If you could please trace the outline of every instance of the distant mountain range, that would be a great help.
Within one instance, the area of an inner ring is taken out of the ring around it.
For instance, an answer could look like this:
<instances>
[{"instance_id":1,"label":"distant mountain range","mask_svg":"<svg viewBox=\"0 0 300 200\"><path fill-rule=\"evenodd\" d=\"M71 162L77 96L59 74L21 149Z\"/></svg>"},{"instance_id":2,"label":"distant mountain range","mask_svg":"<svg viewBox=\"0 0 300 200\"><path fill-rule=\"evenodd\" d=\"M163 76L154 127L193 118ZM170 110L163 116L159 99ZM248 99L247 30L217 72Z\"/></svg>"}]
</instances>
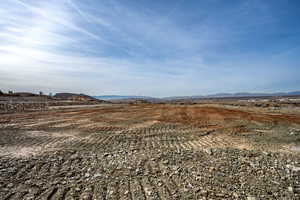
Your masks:
<instances>
[{"instance_id":1,"label":"distant mountain range","mask_svg":"<svg viewBox=\"0 0 300 200\"><path fill-rule=\"evenodd\" d=\"M129 96L115 95L103 95L101 96L93 96L94 98L104 100L121 100L125 99L123 100L130 99L156 99L156 98L145 96L133 96L127 95Z\"/></svg>"},{"instance_id":2,"label":"distant mountain range","mask_svg":"<svg viewBox=\"0 0 300 200\"><path fill-rule=\"evenodd\" d=\"M213 98L228 98L233 97L231 98L240 97L262 97L267 96L265 97L280 96L289 96L300 95L300 91L295 91L291 92L287 92L269 93L220 93L208 95L203 95L187 96L183 96L167 97L162 99L167 100L185 99L194 99Z\"/></svg>"},{"instance_id":3,"label":"distant mountain range","mask_svg":"<svg viewBox=\"0 0 300 200\"><path fill-rule=\"evenodd\" d=\"M136 99L156 100L170 100L189 99L195 99L214 98L224 98L229 97L227 98L234 97L254 97L273 96L289 96L300 95L300 91L294 91L292 92L288 92L268 93L245 93L247 92L241 93L220 93L208 95L204 95L184 96L176 96L160 98L155 98L147 96L133 96L127 95L129 96L115 95L114 95L92 96L95 98L105 100L117 100Z\"/></svg>"}]
</instances>

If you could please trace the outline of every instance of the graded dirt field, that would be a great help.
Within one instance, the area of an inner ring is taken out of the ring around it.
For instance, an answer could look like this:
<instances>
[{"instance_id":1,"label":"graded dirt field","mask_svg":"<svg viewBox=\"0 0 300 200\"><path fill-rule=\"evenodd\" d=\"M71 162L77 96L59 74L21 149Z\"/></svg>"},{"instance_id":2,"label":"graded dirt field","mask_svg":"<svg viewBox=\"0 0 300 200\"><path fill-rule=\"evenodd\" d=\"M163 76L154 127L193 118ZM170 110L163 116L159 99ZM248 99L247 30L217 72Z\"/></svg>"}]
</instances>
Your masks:
<instances>
[{"instance_id":1,"label":"graded dirt field","mask_svg":"<svg viewBox=\"0 0 300 200\"><path fill-rule=\"evenodd\" d=\"M47 111L9 114L1 114L0 119L0 199L120 199L260 199L300 199L300 115L296 112L267 112L263 109L255 111L211 105L169 105L155 104L121 105L117 105L60 108Z\"/></svg>"}]
</instances>

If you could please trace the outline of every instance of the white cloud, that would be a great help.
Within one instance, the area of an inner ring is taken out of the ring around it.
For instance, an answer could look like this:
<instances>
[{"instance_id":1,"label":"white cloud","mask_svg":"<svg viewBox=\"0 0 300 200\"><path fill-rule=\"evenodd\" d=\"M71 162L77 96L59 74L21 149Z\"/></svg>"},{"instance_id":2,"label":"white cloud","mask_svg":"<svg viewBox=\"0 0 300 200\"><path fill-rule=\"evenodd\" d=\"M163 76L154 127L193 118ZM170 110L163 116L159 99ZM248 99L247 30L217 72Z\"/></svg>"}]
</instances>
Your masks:
<instances>
[{"instance_id":1,"label":"white cloud","mask_svg":"<svg viewBox=\"0 0 300 200\"><path fill-rule=\"evenodd\" d=\"M255 8L256 4L243 4L232 12L218 13L218 17L214 17L214 13L209 13L200 23L196 22L188 29L181 26L176 17L176 13L182 13L183 5L190 1L179 1L171 6L163 13L139 6L133 7L123 1L93 1L92 6L77 0L51 0L47 1L23 0L4 0L0 6L0 85L6 89L35 91L42 90L51 92L58 91L83 92L93 94L128 94L161 96L176 95L187 95L211 92L223 92L219 85L227 90L243 88L235 85L242 85L246 88L248 82L255 82L254 77L248 77L246 73L255 71L264 65L275 66L277 61L263 62L256 57L248 64L248 55L239 53L228 58L226 54L217 55L227 43L240 41L240 35L257 25L249 18L250 12L242 13ZM270 20L268 8L264 8L258 12L264 13L266 23ZM266 84L263 77L269 73L264 71L258 77L261 85ZM240 22L247 18L248 23L244 26L239 26ZM207 62L207 55L219 62ZM277 77L279 73L275 72L272 76ZM246 66L244 71L239 66Z\"/></svg>"}]
</instances>

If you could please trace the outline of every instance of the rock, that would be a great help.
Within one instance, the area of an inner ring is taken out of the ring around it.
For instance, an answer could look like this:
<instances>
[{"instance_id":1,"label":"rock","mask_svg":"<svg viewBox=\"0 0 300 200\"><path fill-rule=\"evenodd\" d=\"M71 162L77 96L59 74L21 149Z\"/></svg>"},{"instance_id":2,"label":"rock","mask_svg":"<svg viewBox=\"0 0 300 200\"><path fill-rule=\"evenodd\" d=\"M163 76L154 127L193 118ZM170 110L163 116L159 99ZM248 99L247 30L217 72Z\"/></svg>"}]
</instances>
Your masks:
<instances>
[{"instance_id":1,"label":"rock","mask_svg":"<svg viewBox=\"0 0 300 200\"><path fill-rule=\"evenodd\" d=\"M213 155L213 153L212 149L206 149L205 152L210 155Z\"/></svg>"},{"instance_id":2,"label":"rock","mask_svg":"<svg viewBox=\"0 0 300 200\"><path fill-rule=\"evenodd\" d=\"M201 190L200 194L201 193L203 195L207 195L208 193L208 191L206 190Z\"/></svg>"},{"instance_id":3,"label":"rock","mask_svg":"<svg viewBox=\"0 0 300 200\"><path fill-rule=\"evenodd\" d=\"M78 158L79 157L78 154L74 154L69 158L73 160Z\"/></svg>"},{"instance_id":4,"label":"rock","mask_svg":"<svg viewBox=\"0 0 300 200\"><path fill-rule=\"evenodd\" d=\"M260 199L254 196L249 196L248 195L247 200L258 200Z\"/></svg>"},{"instance_id":5,"label":"rock","mask_svg":"<svg viewBox=\"0 0 300 200\"><path fill-rule=\"evenodd\" d=\"M290 132L289 135L295 135L295 132Z\"/></svg>"},{"instance_id":6,"label":"rock","mask_svg":"<svg viewBox=\"0 0 300 200\"><path fill-rule=\"evenodd\" d=\"M235 192L234 191L233 195L236 199L237 198L240 196Z\"/></svg>"},{"instance_id":7,"label":"rock","mask_svg":"<svg viewBox=\"0 0 300 200\"><path fill-rule=\"evenodd\" d=\"M168 160L164 160L163 163L164 164L166 165L170 163L169 162Z\"/></svg>"},{"instance_id":8,"label":"rock","mask_svg":"<svg viewBox=\"0 0 300 200\"><path fill-rule=\"evenodd\" d=\"M151 192L150 188L145 187L145 191L148 196L152 196L152 190Z\"/></svg>"},{"instance_id":9,"label":"rock","mask_svg":"<svg viewBox=\"0 0 300 200\"><path fill-rule=\"evenodd\" d=\"M288 187L288 191L291 193L294 193L294 191L293 187L289 186L291 187Z\"/></svg>"},{"instance_id":10,"label":"rock","mask_svg":"<svg viewBox=\"0 0 300 200\"><path fill-rule=\"evenodd\" d=\"M103 176L99 173L95 173L97 174L94 174L93 178L97 178Z\"/></svg>"},{"instance_id":11,"label":"rock","mask_svg":"<svg viewBox=\"0 0 300 200\"><path fill-rule=\"evenodd\" d=\"M191 183L189 183L185 186L188 188L192 188L193 187Z\"/></svg>"},{"instance_id":12,"label":"rock","mask_svg":"<svg viewBox=\"0 0 300 200\"><path fill-rule=\"evenodd\" d=\"M105 153L104 152L103 157L106 157L110 155L109 153Z\"/></svg>"},{"instance_id":13,"label":"rock","mask_svg":"<svg viewBox=\"0 0 300 200\"><path fill-rule=\"evenodd\" d=\"M227 195L220 193L219 193L214 196L221 197L225 197Z\"/></svg>"},{"instance_id":14,"label":"rock","mask_svg":"<svg viewBox=\"0 0 300 200\"><path fill-rule=\"evenodd\" d=\"M82 199L83 200L91 200L92 199L92 195L89 193L83 193L81 197Z\"/></svg>"},{"instance_id":15,"label":"rock","mask_svg":"<svg viewBox=\"0 0 300 200\"><path fill-rule=\"evenodd\" d=\"M109 190L108 193L108 194L113 195L114 193L114 191L113 190Z\"/></svg>"},{"instance_id":16,"label":"rock","mask_svg":"<svg viewBox=\"0 0 300 200\"><path fill-rule=\"evenodd\" d=\"M297 172L300 171L300 167L298 167L291 165L286 165L287 168L292 170L293 171Z\"/></svg>"}]
</instances>

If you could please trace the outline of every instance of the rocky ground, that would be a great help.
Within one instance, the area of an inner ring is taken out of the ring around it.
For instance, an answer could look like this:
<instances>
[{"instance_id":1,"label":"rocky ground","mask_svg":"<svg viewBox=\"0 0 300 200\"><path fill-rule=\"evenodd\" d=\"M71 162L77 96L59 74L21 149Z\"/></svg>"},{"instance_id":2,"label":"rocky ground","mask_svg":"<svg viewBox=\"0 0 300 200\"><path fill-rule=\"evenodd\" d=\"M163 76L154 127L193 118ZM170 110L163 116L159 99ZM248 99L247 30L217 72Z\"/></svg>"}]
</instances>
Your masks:
<instances>
[{"instance_id":1,"label":"rocky ground","mask_svg":"<svg viewBox=\"0 0 300 200\"><path fill-rule=\"evenodd\" d=\"M50 152L46 155L29 158L2 158L0 167L1 175L0 184L1 188L0 199L247 199L300 199L300 179L299 156L293 156L280 153L271 153L232 149L208 149L204 151L179 150L175 151L160 149L146 152L142 149L101 152L88 152L64 151Z\"/></svg>"},{"instance_id":2,"label":"rocky ground","mask_svg":"<svg viewBox=\"0 0 300 200\"><path fill-rule=\"evenodd\" d=\"M298 145L298 115L274 115L259 113L250 113L218 108L206 108L174 106L142 106L128 106L104 108L86 108L3 115L0 120L0 199L92 199L237 199L300 199L300 153L290 150L291 145Z\"/></svg>"}]
</instances>

